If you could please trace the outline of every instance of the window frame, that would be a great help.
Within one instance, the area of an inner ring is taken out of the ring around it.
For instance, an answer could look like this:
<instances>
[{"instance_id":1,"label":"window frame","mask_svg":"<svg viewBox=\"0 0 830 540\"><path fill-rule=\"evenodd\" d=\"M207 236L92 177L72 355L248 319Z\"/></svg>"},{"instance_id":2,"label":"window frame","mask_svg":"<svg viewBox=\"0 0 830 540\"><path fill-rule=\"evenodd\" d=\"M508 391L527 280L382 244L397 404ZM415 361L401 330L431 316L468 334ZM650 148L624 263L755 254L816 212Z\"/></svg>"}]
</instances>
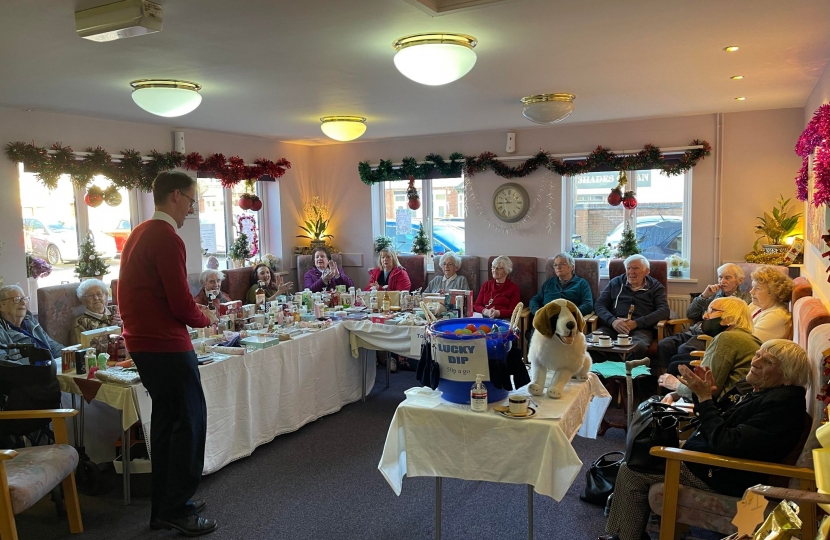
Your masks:
<instances>
[{"instance_id":1,"label":"window frame","mask_svg":"<svg viewBox=\"0 0 830 540\"><path fill-rule=\"evenodd\" d=\"M225 225L224 229L226 253L225 254L225 264L228 265L227 251L235 239L236 220L233 213L234 209L238 202L234 197L232 188L227 188L223 187L224 209ZM259 197L262 203L262 207L258 214L256 221L257 227L258 247L258 257L264 255L263 247L268 245L269 232L267 224L267 220L262 218L268 213L268 205L263 186L258 181L254 183L256 197ZM201 177L197 180L213 181L222 184L220 179L213 177ZM199 222L201 225L201 212L199 212Z\"/></svg>"}]
</instances>

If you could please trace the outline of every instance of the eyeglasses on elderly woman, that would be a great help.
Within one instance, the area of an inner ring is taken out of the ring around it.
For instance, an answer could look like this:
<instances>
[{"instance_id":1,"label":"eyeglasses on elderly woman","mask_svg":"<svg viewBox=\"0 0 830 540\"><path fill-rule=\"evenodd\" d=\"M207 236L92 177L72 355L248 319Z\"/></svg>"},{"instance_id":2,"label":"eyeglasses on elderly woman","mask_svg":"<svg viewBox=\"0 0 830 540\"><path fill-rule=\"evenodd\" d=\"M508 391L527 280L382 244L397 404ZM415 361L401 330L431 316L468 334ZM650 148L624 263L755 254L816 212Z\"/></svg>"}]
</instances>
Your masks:
<instances>
[{"instance_id":1,"label":"eyeglasses on elderly woman","mask_svg":"<svg viewBox=\"0 0 830 540\"><path fill-rule=\"evenodd\" d=\"M4 302L10 300L15 304L19 304L23 302L27 302L31 299L30 298L29 296L16 296L12 297L8 297L2 300L0 300L0 302Z\"/></svg>"}]
</instances>

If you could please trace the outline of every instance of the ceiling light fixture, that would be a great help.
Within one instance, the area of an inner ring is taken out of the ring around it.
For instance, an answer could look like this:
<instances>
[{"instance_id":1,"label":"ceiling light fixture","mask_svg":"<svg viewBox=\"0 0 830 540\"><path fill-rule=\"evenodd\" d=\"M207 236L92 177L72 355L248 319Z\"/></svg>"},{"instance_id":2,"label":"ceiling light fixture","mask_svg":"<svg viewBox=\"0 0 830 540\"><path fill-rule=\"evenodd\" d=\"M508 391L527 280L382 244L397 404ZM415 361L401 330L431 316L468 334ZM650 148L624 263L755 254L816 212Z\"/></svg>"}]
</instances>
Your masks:
<instances>
[{"instance_id":1,"label":"ceiling light fixture","mask_svg":"<svg viewBox=\"0 0 830 540\"><path fill-rule=\"evenodd\" d=\"M394 58L394 62L397 68L403 75L416 82L431 86L444 85L459 79L468 73L475 65L476 55L473 49L477 44L476 38L465 34L443 33L422 33L403 37L395 41L393 45L397 52Z\"/></svg>"},{"instance_id":2,"label":"ceiling light fixture","mask_svg":"<svg viewBox=\"0 0 830 540\"><path fill-rule=\"evenodd\" d=\"M560 93L542 94L525 97L520 100L524 106L522 112L523 116L533 122L540 124L550 124L558 122L566 118L573 112L574 106L573 101L576 96L572 94Z\"/></svg>"},{"instance_id":3,"label":"ceiling light fixture","mask_svg":"<svg viewBox=\"0 0 830 540\"><path fill-rule=\"evenodd\" d=\"M325 135L335 140L346 142L357 139L365 133L366 129L366 118L357 116L327 116L321 118L321 129Z\"/></svg>"},{"instance_id":4,"label":"ceiling light fixture","mask_svg":"<svg viewBox=\"0 0 830 540\"><path fill-rule=\"evenodd\" d=\"M143 79L130 82L133 88L132 99L137 105L146 111L159 116L168 117L177 117L190 113L198 107L202 100L200 93L201 85L192 82L163 79Z\"/></svg>"},{"instance_id":5,"label":"ceiling light fixture","mask_svg":"<svg viewBox=\"0 0 830 540\"><path fill-rule=\"evenodd\" d=\"M742 75L737 75L729 77L731 78L729 79L733 80L740 80L744 79L744 76Z\"/></svg>"},{"instance_id":6,"label":"ceiling light fixture","mask_svg":"<svg viewBox=\"0 0 830 540\"><path fill-rule=\"evenodd\" d=\"M741 96L733 98L738 101L745 101L747 97Z\"/></svg>"},{"instance_id":7,"label":"ceiling light fixture","mask_svg":"<svg viewBox=\"0 0 830 540\"><path fill-rule=\"evenodd\" d=\"M739 50L739 47L737 46L728 46L723 48L723 51L728 52L735 52Z\"/></svg>"}]
</instances>

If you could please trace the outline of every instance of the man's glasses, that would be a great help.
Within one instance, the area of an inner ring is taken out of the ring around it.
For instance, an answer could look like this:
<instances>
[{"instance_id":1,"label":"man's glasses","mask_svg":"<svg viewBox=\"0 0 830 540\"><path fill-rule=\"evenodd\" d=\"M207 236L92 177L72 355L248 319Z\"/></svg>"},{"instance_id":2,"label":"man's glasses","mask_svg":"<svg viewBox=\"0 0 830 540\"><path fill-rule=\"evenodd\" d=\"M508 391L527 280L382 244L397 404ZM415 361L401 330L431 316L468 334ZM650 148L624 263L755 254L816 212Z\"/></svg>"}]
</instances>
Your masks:
<instances>
[{"instance_id":1,"label":"man's glasses","mask_svg":"<svg viewBox=\"0 0 830 540\"><path fill-rule=\"evenodd\" d=\"M17 296L13 297L9 297L2 300L4 302L8 300L10 300L15 304L19 304L23 302L27 302L31 299L30 298L29 296Z\"/></svg>"},{"instance_id":2,"label":"man's glasses","mask_svg":"<svg viewBox=\"0 0 830 540\"><path fill-rule=\"evenodd\" d=\"M190 208L193 208L196 202L196 200L192 198L180 190L176 190L183 196L190 200Z\"/></svg>"}]
</instances>

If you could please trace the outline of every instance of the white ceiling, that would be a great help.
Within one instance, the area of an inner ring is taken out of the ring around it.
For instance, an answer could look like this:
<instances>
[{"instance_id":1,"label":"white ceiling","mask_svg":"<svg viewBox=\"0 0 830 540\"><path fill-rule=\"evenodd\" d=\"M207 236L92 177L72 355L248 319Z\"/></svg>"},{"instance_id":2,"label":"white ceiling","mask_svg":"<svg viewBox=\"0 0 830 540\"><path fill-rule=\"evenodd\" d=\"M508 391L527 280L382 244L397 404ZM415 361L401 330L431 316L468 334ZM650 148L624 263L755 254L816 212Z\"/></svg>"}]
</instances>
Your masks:
<instances>
[{"instance_id":1,"label":"white ceiling","mask_svg":"<svg viewBox=\"0 0 830 540\"><path fill-rule=\"evenodd\" d=\"M635 118L803 106L830 57L830 3L826 0L709 0L687 1L519 0L433 18L403 0L157 0L165 7L163 32L104 44L83 40L75 35L74 11L104 4L109 0L3 0L0 27L0 106L261 135L308 144L331 143L318 129L320 116L350 114L368 117L367 139L529 127L535 125L521 117L521 96L563 91L577 95L575 112L563 123L580 123ZM424 87L400 75L394 67L392 42L400 36L426 31L447 31L471 34L479 40L477 64L465 78L442 87ZM178 78L202 83L203 105L185 117L163 119L144 112L131 102L129 81L142 78ZM724 53L723 46L740 45L738 53ZM737 73L747 76L742 82L728 79ZM743 103L733 100L738 94L748 97Z\"/></svg>"}]
</instances>

